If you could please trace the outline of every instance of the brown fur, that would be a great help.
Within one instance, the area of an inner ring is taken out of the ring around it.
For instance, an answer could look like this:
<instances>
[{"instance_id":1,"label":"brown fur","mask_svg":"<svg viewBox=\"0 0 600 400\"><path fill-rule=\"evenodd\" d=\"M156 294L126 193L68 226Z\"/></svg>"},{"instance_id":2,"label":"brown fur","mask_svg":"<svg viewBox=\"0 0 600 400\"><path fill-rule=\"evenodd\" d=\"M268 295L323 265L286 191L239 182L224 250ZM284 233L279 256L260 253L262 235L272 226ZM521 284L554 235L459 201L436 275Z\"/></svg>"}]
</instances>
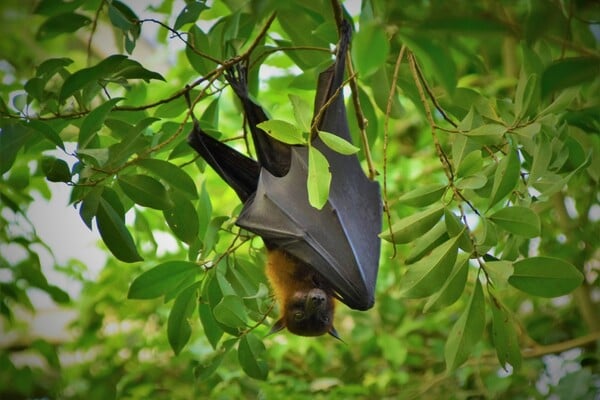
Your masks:
<instances>
[{"instance_id":1,"label":"brown fur","mask_svg":"<svg viewBox=\"0 0 600 400\"><path fill-rule=\"evenodd\" d=\"M280 318L272 329L273 332L286 328L293 333L304 336L316 336L329 333L337 337L333 324L333 319L335 304L333 293L326 281L312 268L280 249L269 249L266 267L266 273L280 308Z\"/></svg>"}]
</instances>

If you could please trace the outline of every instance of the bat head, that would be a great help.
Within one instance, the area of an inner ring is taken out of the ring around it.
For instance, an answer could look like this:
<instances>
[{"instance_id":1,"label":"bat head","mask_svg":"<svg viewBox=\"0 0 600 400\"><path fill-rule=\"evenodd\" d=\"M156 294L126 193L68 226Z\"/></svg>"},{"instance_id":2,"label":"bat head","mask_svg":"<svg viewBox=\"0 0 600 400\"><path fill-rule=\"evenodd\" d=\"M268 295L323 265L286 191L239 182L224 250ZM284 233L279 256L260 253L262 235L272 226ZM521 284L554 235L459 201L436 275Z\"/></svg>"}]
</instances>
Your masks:
<instances>
[{"instance_id":1,"label":"bat head","mask_svg":"<svg viewBox=\"0 0 600 400\"><path fill-rule=\"evenodd\" d=\"M335 306L335 300L332 291L321 276L309 266L283 251L270 249L266 271L276 297L279 303L281 316L272 328L271 334L287 328L289 332L302 336L318 336L328 333L339 339L337 332L333 326Z\"/></svg>"},{"instance_id":2,"label":"bat head","mask_svg":"<svg viewBox=\"0 0 600 400\"><path fill-rule=\"evenodd\" d=\"M313 288L304 292L296 292L286 303L286 307L282 312L282 316L274 326L272 330L278 331L287 328L291 333L302 336L318 336L329 333L338 338L337 332L333 326L333 321L335 304L333 298L323 290L319 288Z\"/></svg>"}]
</instances>

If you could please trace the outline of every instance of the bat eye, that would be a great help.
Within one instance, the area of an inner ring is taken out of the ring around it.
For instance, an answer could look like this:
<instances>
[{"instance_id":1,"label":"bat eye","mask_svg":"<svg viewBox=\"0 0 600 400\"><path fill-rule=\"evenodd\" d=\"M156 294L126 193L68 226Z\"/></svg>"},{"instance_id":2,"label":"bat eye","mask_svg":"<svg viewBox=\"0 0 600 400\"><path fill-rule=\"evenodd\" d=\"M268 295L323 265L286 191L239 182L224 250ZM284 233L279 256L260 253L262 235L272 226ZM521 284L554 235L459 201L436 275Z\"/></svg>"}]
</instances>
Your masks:
<instances>
[{"instance_id":1,"label":"bat eye","mask_svg":"<svg viewBox=\"0 0 600 400\"><path fill-rule=\"evenodd\" d=\"M297 321L304 319L304 313L300 312L296 312L294 315L294 319Z\"/></svg>"}]
</instances>

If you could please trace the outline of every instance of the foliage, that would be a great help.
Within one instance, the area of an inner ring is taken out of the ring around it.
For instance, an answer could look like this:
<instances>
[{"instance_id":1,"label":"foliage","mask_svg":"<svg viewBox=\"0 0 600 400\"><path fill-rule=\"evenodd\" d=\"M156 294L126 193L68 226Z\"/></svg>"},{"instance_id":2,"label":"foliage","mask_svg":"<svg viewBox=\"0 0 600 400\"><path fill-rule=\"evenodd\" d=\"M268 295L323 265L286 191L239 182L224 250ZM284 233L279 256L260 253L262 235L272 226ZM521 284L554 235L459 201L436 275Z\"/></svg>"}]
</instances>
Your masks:
<instances>
[{"instance_id":1,"label":"foliage","mask_svg":"<svg viewBox=\"0 0 600 400\"><path fill-rule=\"evenodd\" d=\"M417 1L406 4L380 0L346 1L342 13L355 21L347 106L355 143L329 142L336 151L355 153L384 186L387 217L375 307L365 314L338 307L337 328L347 345L326 338L310 339L284 335L266 336L275 313L263 271L262 243L233 225L240 208L237 199L184 141L192 125L184 94L189 93L203 129L252 155L253 149L242 134L240 111L222 76L224 67L247 61L251 92L274 117L267 127L275 135L296 132L286 140L305 144L316 75L332 61L330 48L337 40L335 2L317 1L163 1L142 9L139 3L114 0L43 0L36 2L5 1L0 7L3 24L0 112L1 310L5 333L26 333L23 311L36 312L30 298L34 290L46 293L52 302L77 313L70 328L74 338L60 343L24 335L24 340L2 345L0 391L3 398L238 398L259 395L266 398L437 398L493 397L590 399L600 388L598 353L600 319L594 299L599 291L600 60L597 5L586 1L506 2ZM39 260L40 248L50 252L26 214L35 198L51 199L55 185L70 185L72 203L85 226L97 232L111 258L94 280L77 260L54 268L84 286L75 299L49 279ZM309 187L314 205L327 199L328 168L314 151ZM165 253L159 239L166 234L177 240Z\"/></svg>"}]
</instances>

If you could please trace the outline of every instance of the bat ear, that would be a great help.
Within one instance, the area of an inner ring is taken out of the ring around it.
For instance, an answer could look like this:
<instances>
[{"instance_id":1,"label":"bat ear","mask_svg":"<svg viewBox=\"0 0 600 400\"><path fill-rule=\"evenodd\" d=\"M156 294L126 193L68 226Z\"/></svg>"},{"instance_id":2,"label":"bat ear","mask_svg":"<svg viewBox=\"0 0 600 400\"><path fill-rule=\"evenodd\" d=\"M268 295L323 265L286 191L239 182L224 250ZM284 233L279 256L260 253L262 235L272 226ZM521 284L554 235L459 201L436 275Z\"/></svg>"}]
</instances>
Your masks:
<instances>
[{"instance_id":1,"label":"bat ear","mask_svg":"<svg viewBox=\"0 0 600 400\"><path fill-rule=\"evenodd\" d=\"M286 325L285 324L285 320L282 318L280 318L280 319L276 321L267 335L268 336L276 333L281 331L281 330L285 329Z\"/></svg>"},{"instance_id":2,"label":"bat ear","mask_svg":"<svg viewBox=\"0 0 600 400\"><path fill-rule=\"evenodd\" d=\"M338 333L336 329L332 326L330 330L328 331L329 335L333 336L336 339L342 342L343 343L345 343L341 338Z\"/></svg>"}]
</instances>

